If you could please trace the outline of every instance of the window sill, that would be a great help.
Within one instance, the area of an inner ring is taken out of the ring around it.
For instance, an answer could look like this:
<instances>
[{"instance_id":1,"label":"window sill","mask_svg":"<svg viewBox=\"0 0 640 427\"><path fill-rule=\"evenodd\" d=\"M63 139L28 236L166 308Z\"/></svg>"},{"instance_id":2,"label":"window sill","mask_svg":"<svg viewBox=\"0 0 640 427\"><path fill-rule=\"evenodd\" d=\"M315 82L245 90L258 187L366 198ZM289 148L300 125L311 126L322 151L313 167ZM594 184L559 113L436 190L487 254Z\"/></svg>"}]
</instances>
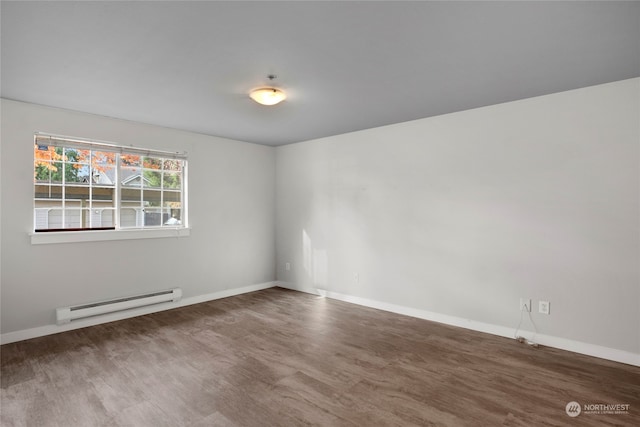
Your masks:
<instances>
[{"instance_id":1,"label":"window sill","mask_svg":"<svg viewBox=\"0 0 640 427\"><path fill-rule=\"evenodd\" d=\"M130 229L110 230L88 231L58 232L40 233L30 233L31 245L47 244L87 242L121 240L180 237L186 237L190 235L190 228L168 228L141 229Z\"/></svg>"}]
</instances>

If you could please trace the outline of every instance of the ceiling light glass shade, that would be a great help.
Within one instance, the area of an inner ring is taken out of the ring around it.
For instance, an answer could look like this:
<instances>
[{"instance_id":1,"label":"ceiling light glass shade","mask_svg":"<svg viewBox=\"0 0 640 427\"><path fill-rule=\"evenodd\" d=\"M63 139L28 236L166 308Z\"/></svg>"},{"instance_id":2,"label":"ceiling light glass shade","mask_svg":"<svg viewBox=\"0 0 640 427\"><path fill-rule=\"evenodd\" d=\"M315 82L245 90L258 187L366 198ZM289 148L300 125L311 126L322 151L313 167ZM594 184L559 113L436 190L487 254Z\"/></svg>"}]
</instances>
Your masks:
<instances>
[{"instance_id":1,"label":"ceiling light glass shade","mask_svg":"<svg viewBox=\"0 0 640 427\"><path fill-rule=\"evenodd\" d=\"M250 97L255 101L260 104L265 105L273 105L277 104L286 99L286 94L282 90L275 88L259 88L261 89L256 89L250 92Z\"/></svg>"}]
</instances>

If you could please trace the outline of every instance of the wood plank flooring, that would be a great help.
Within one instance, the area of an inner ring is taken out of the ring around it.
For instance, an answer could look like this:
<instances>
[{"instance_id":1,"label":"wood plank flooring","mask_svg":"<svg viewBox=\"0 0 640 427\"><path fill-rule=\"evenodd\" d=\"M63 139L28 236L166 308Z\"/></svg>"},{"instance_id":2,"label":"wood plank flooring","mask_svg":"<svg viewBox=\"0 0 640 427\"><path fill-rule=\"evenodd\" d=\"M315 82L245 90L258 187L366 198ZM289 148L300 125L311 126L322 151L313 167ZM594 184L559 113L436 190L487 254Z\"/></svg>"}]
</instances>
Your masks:
<instances>
[{"instance_id":1,"label":"wood plank flooring","mask_svg":"<svg viewBox=\"0 0 640 427\"><path fill-rule=\"evenodd\" d=\"M5 345L1 347L1 426L8 426L172 426L456 426L640 426L640 368L549 348L534 349L511 340L278 288L266 290L60 334ZM628 414L583 414L571 419L564 410L570 400L585 404L629 404Z\"/></svg>"}]
</instances>

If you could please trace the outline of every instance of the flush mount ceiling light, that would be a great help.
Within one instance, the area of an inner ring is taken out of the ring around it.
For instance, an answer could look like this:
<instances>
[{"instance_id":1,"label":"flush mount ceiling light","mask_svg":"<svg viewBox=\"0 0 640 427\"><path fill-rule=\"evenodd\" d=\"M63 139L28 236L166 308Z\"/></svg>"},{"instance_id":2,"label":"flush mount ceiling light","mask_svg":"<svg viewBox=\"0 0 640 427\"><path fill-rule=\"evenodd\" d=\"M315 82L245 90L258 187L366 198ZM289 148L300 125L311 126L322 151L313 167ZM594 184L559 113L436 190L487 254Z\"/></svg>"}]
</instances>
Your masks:
<instances>
[{"instance_id":1,"label":"flush mount ceiling light","mask_svg":"<svg viewBox=\"0 0 640 427\"><path fill-rule=\"evenodd\" d=\"M286 94L282 90L275 88L261 88L250 91L250 96L253 100L260 104L269 106L277 104L286 99Z\"/></svg>"},{"instance_id":2,"label":"flush mount ceiling light","mask_svg":"<svg viewBox=\"0 0 640 427\"><path fill-rule=\"evenodd\" d=\"M285 92L280 89L273 87L262 87L252 90L248 95L255 101L260 104L269 106L278 104L287 98ZM274 75L269 75L268 77L271 81L277 77Z\"/></svg>"}]
</instances>

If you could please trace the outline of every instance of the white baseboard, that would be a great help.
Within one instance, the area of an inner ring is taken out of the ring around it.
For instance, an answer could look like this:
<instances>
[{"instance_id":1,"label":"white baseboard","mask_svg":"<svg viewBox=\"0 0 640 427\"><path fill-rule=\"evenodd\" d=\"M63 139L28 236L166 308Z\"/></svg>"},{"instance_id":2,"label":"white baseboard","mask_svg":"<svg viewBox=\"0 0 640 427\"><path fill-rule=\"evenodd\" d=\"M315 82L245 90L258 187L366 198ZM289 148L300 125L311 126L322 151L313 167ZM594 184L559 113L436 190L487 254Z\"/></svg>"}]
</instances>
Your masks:
<instances>
[{"instance_id":1,"label":"white baseboard","mask_svg":"<svg viewBox=\"0 0 640 427\"><path fill-rule=\"evenodd\" d=\"M321 295L319 291L317 289L309 287L298 287L295 283L289 282L280 281L276 281L275 286L283 288L300 292L308 293L314 295Z\"/></svg>"},{"instance_id":2,"label":"white baseboard","mask_svg":"<svg viewBox=\"0 0 640 427\"><path fill-rule=\"evenodd\" d=\"M23 330L0 334L0 345L101 324L152 313L261 290L277 286L288 289L299 291L382 310L450 325L513 339L514 329L502 326L475 321L467 319L388 303L329 291L309 288L297 288L294 283L274 281L238 288L224 290L208 294L185 298L175 303L166 303L74 321L63 325L54 324ZM543 334L537 334L535 338L536 342L542 345L636 366L640 366L640 354Z\"/></svg>"},{"instance_id":3,"label":"white baseboard","mask_svg":"<svg viewBox=\"0 0 640 427\"><path fill-rule=\"evenodd\" d=\"M515 329L506 327L443 314L382 302L364 298L318 289L317 292L308 292L330 298L373 308L459 327L509 338L514 338ZM640 366L640 354L612 348L571 340L564 338L541 334L535 334L535 340L538 344L613 361L636 366ZM520 332L519 335L532 336L534 332L524 331L525 333ZM298 290L291 284L286 284L288 289ZM280 282L276 282L281 286Z\"/></svg>"},{"instance_id":4,"label":"white baseboard","mask_svg":"<svg viewBox=\"0 0 640 427\"><path fill-rule=\"evenodd\" d=\"M58 333L134 317L191 305L213 300L224 298L278 286L278 282L266 282L243 287L224 290L208 294L185 298L179 301L165 303L118 312L108 314L74 321L62 325L52 324L29 329L0 334L0 344L5 344Z\"/></svg>"}]
</instances>

